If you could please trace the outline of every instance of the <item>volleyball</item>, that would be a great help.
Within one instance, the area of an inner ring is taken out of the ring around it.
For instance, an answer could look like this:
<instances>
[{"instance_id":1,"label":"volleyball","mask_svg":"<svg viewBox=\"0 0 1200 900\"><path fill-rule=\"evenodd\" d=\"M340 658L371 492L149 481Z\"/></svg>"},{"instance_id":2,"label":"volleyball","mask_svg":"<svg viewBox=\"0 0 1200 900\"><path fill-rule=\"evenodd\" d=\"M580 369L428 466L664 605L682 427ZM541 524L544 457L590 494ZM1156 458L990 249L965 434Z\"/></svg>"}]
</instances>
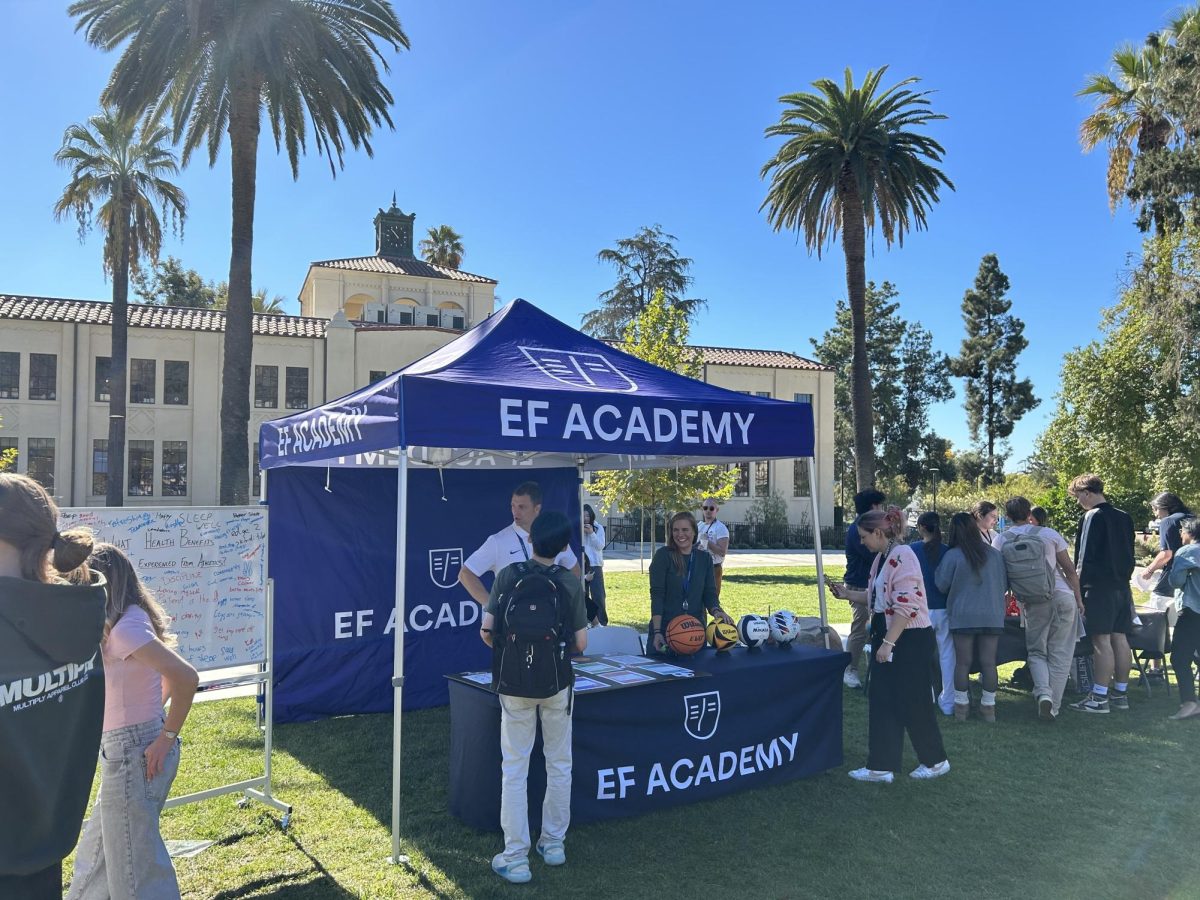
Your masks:
<instances>
[{"instance_id":1,"label":"volleyball","mask_svg":"<svg viewBox=\"0 0 1200 900\"><path fill-rule=\"evenodd\" d=\"M709 645L719 651L726 651L737 644L739 635L735 626L723 620L713 619L706 628L706 638Z\"/></svg>"},{"instance_id":2,"label":"volleyball","mask_svg":"<svg viewBox=\"0 0 1200 900\"><path fill-rule=\"evenodd\" d=\"M764 617L754 614L748 614L741 617L737 627L738 634L741 642L751 649L760 647L766 643L770 636L770 626Z\"/></svg>"}]
</instances>

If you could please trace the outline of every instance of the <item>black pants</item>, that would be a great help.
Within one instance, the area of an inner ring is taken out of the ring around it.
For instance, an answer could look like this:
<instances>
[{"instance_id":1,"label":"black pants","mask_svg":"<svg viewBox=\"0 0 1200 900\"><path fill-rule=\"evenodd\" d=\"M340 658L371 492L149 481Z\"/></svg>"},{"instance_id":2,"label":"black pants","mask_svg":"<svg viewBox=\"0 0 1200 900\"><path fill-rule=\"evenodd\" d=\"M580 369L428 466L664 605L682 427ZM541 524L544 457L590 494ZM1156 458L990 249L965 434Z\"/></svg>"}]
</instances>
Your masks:
<instances>
[{"instance_id":1,"label":"black pants","mask_svg":"<svg viewBox=\"0 0 1200 900\"><path fill-rule=\"evenodd\" d=\"M0 875L0 896L8 900L62 900L62 874L60 861L38 872L23 876L9 875Z\"/></svg>"},{"instance_id":2,"label":"black pants","mask_svg":"<svg viewBox=\"0 0 1200 900\"><path fill-rule=\"evenodd\" d=\"M870 658L868 768L879 771L899 771L902 761L904 732L907 731L919 762L930 767L947 758L937 721L933 698L929 657L937 649L933 628L906 629L896 643L891 662L878 663L874 655L886 631L885 616L876 613L871 623L872 653Z\"/></svg>"},{"instance_id":3,"label":"black pants","mask_svg":"<svg viewBox=\"0 0 1200 900\"><path fill-rule=\"evenodd\" d=\"M1195 655L1200 648L1200 614L1186 607L1181 613L1175 625L1172 646L1171 663L1176 676L1181 702L1196 701L1195 678L1193 672L1193 664Z\"/></svg>"}]
</instances>

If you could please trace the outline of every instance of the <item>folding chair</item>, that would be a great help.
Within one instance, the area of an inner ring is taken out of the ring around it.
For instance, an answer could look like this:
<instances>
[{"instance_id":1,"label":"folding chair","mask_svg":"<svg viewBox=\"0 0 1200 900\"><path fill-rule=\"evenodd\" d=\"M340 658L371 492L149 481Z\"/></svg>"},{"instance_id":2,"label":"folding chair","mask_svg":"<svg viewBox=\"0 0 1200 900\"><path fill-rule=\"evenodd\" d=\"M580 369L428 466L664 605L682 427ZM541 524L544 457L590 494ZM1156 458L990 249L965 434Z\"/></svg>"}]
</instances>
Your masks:
<instances>
[{"instance_id":1,"label":"folding chair","mask_svg":"<svg viewBox=\"0 0 1200 900\"><path fill-rule=\"evenodd\" d=\"M587 655L619 654L623 653L639 655L645 653L639 633L633 627L609 625L590 628L587 632Z\"/></svg>"},{"instance_id":2,"label":"folding chair","mask_svg":"<svg viewBox=\"0 0 1200 900\"><path fill-rule=\"evenodd\" d=\"M1170 670L1166 662L1168 630L1167 616L1165 612L1146 608L1137 608L1137 615L1141 623L1128 638L1134 664L1139 673L1139 680L1149 696L1153 693L1147 671L1146 663L1153 659L1161 660L1164 685L1169 696L1170 690Z\"/></svg>"}]
</instances>

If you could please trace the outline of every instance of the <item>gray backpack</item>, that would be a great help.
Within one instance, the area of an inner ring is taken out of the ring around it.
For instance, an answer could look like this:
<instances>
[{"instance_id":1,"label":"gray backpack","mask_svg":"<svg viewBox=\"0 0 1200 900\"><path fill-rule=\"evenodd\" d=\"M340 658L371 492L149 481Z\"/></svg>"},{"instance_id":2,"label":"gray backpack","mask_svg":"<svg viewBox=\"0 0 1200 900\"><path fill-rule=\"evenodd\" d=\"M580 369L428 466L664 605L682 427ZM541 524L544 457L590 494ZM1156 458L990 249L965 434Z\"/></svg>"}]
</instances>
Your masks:
<instances>
[{"instance_id":1,"label":"gray backpack","mask_svg":"<svg viewBox=\"0 0 1200 900\"><path fill-rule=\"evenodd\" d=\"M1035 526L1027 533L1006 538L1001 549L1010 589L1021 603L1032 604L1048 602L1052 599L1056 585L1055 570L1047 563L1046 554L1047 543L1039 534L1043 529L1039 526Z\"/></svg>"}]
</instances>

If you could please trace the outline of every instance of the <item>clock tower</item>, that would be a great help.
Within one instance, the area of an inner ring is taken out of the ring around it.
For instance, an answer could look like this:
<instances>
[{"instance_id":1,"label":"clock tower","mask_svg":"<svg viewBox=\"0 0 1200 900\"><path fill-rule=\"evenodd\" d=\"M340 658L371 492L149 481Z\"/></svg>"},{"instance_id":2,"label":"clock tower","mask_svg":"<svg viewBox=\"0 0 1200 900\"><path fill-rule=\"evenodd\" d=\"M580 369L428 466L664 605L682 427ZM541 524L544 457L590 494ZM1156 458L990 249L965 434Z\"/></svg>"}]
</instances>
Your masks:
<instances>
[{"instance_id":1,"label":"clock tower","mask_svg":"<svg viewBox=\"0 0 1200 900\"><path fill-rule=\"evenodd\" d=\"M381 208L374 220L376 231L376 256L406 259L413 259L413 236L415 213L406 215L397 207L394 193L391 207L386 212Z\"/></svg>"}]
</instances>

